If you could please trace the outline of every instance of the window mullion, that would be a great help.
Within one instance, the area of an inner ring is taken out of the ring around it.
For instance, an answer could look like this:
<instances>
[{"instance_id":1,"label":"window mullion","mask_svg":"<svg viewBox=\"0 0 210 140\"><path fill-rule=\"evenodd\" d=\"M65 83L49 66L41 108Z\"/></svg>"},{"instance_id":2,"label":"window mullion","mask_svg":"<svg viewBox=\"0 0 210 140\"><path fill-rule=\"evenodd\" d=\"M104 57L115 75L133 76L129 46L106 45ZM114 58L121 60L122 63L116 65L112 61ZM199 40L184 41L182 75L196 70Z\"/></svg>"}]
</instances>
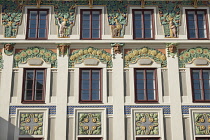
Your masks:
<instances>
[{"instance_id":1,"label":"window mullion","mask_svg":"<svg viewBox=\"0 0 210 140\"><path fill-rule=\"evenodd\" d=\"M89 75L90 80L90 84L89 87L90 85L89 90L90 94L89 92L91 102L92 100L92 70L90 70L90 77Z\"/></svg>"},{"instance_id":2,"label":"window mullion","mask_svg":"<svg viewBox=\"0 0 210 140\"><path fill-rule=\"evenodd\" d=\"M144 24L145 22L144 11L142 11L142 37L145 38L145 29Z\"/></svg>"},{"instance_id":3,"label":"window mullion","mask_svg":"<svg viewBox=\"0 0 210 140\"><path fill-rule=\"evenodd\" d=\"M92 40L92 21L93 23L92 18L92 9L90 12L90 23L91 21L90 26L91 26L90 29L90 36ZM91 71L92 71L92 70L91 69Z\"/></svg>"},{"instance_id":4,"label":"window mullion","mask_svg":"<svg viewBox=\"0 0 210 140\"><path fill-rule=\"evenodd\" d=\"M146 70L144 70L144 83L145 81L144 86L144 97L146 100L147 101L148 101L147 92L147 83L146 74Z\"/></svg>"},{"instance_id":5,"label":"window mullion","mask_svg":"<svg viewBox=\"0 0 210 140\"><path fill-rule=\"evenodd\" d=\"M36 38L38 38L38 35L39 31L38 33L39 27L39 12L41 11L37 11L37 19L36 32Z\"/></svg>"},{"instance_id":6,"label":"window mullion","mask_svg":"<svg viewBox=\"0 0 210 140\"><path fill-rule=\"evenodd\" d=\"M202 96L202 100L206 101L205 100L204 87L204 83L203 74L203 70L201 69L200 71L201 75L201 79L202 91L201 90Z\"/></svg>"},{"instance_id":7,"label":"window mullion","mask_svg":"<svg viewBox=\"0 0 210 140\"><path fill-rule=\"evenodd\" d=\"M36 91L35 85L36 87L36 70L34 70L34 72L33 77L34 75L33 79L33 83L32 96L32 100L35 101L34 96L35 98L35 91L36 93L35 89Z\"/></svg>"},{"instance_id":8,"label":"window mullion","mask_svg":"<svg viewBox=\"0 0 210 140\"><path fill-rule=\"evenodd\" d=\"M196 38L199 38L199 31L198 22L198 18L197 11L195 11L195 15L196 25Z\"/></svg>"}]
</instances>

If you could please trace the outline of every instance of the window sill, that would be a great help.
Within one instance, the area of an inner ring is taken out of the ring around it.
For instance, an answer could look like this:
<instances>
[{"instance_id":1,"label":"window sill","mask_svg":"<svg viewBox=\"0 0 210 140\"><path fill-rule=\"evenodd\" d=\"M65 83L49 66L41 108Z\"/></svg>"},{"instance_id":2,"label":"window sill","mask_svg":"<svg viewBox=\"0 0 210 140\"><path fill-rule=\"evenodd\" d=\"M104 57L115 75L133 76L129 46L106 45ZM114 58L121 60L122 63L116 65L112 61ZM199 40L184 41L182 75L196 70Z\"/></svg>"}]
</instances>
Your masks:
<instances>
[{"instance_id":1,"label":"window sill","mask_svg":"<svg viewBox=\"0 0 210 140\"><path fill-rule=\"evenodd\" d=\"M45 104L45 101L22 101L22 104Z\"/></svg>"},{"instance_id":2,"label":"window sill","mask_svg":"<svg viewBox=\"0 0 210 140\"><path fill-rule=\"evenodd\" d=\"M90 103L89 104L91 103L92 104L103 104L103 102L101 101L79 101L79 103L84 104Z\"/></svg>"},{"instance_id":3,"label":"window sill","mask_svg":"<svg viewBox=\"0 0 210 140\"><path fill-rule=\"evenodd\" d=\"M139 104L142 103L143 104L152 103L156 104L154 103L160 103L157 101L136 101L134 102Z\"/></svg>"}]
</instances>

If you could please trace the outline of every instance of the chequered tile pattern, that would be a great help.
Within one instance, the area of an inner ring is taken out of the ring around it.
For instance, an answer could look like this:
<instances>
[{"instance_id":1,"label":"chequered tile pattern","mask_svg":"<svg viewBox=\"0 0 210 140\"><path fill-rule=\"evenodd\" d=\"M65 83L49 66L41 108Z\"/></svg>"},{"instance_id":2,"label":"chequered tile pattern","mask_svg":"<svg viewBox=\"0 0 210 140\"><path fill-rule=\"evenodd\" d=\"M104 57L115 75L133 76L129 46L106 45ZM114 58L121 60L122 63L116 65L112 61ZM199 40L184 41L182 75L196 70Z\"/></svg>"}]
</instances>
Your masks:
<instances>
[{"instance_id":1,"label":"chequered tile pattern","mask_svg":"<svg viewBox=\"0 0 210 140\"><path fill-rule=\"evenodd\" d=\"M10 115L15 115L16 113L16 108L49 108L49 114L51 115L55 115L56 113L56 106L10 106L10 110L9 111Z\"/></svg>"},{"instance_id":2,"label":"chequered tile pattern","mask_svg":"<svg viewBox=\"0 0 210 140\"><path fill-rule=\"evenodd\" d=\"M145 105L126 105L124 111L125 109L125 114L131 114L131 109L134 108L153 108L151 109L158 108L163 108L163 113L166 114L170 114L170 106L168 105L151 105L153 106Z\"/></svg>"},{"instance_id":3,"label":"chequered tile pattern","mask_svg":"<svg viewBox=\"0 0 210 140\"><path fill-rule=\"evenodd\" d=\"M189 114L189 108L208 108L209 110L210 106L210 105L183 105L182 108L182 114Z\"/></svg>"},{"instance_id":4,"label":"chequered tile pattern","mask_svg":"<svg viewBox=\"0 0 210 140\"><path fill-rule=\"evenodd\" d=\"M113 114L113 106L111 105L105 105L99 106L101 105L92 105L88 106L68 106L67 109L67 114L69 114L73 115L74 113L74 108L87 108L85 109L92 108L106 108L106 113L109 114Z\"/></svg>"}]
</instances>

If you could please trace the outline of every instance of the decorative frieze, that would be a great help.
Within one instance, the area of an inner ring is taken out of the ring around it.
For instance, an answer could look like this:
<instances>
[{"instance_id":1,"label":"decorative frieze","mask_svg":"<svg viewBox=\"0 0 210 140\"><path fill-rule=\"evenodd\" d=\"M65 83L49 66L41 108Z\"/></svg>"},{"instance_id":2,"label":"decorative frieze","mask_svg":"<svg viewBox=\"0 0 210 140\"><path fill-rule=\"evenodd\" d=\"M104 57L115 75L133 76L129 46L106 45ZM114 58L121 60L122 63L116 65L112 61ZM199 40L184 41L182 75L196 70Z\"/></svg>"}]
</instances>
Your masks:
<instances>
[{"instance_id":1,"label":"decorative frieze","mask_svg":"<svg viewBox=\"0 0 210 140\"><path fill-rule=\"evenodd\" d=\"M70 69L72 66L73 68L75 64L78 64L83 63L84 60L88 58L94 58L98 60L103 63L107 64L108 69L109 68L112 67L112 55L108 53L104 50L99 49L92 47L88 47L88 48L77 50L73 52L70 56L69 65Z\"/></svg>"},{"instance_id":2,"label":"decorative frieze","mask_svg":"<svg viewBox=\"0 0 210 140\"><path fill-rule=\"evenodd\" d=\"M200 59L200 58L204 59L209 62L210 60L210 50L207 48L198 47L194 48L191 48L180 53L179 58L179 66L180 68L184 68L185 66L185 64L190 64L198 58ZM196 65L196 62L195 63Z\"/></svg>"},{"instance_id":3,"label":"decorative frieze","mask_svg":"<svg viewBox=\"0 0 210 140\"><path fill-rule=\"evenodd\" d=\"M125 57L125 67L129 67L129 64L135 64L138 60L142 58L144 59L148 59L148 58L153 60L157 63L162 65L162 67L166 67L167 63L165 54L164 54L161 52L157 50L151 48L145 47L144 47L140 49L133 49L126 54Z\"/></svg>"},{"instance_id":4,"label":"decorative frieze","mask_svg":"<svg viewBox=\"0 0 210 140\"><path fill-rule=\"evenodd\" d=\"M158 113L151 112L153 113L137 112L139 113L135 113L135 127L136 135L159 135L159 126Z\"/></svg>"},{"instance_id":5,"label":"decorative frieze","mask_svg":"<svg viewBox=\"0 0 210 140\"><path fill-rule=\"evenodd\" d=\"M78 114L79 116L79 135L101 135L101 113L80 113Z\"/></svg>"},{"instance_id":6,"label":"decorative frieze","mask_svg":"<svg viewBox=\"0 0 210 140\"><path fill-rule=\"evenodd\" d=\"M43 114L45 113L35 113L30 112L26 113L20 113L20 122L19 131L19 135L43 135L43 124L44 120L43 119Z\"/></svg>"},{"instance_id":7,"label":"decorative frieze","mask_svg":"<svg viewBox=\"0 0 210 140\"><path fill-rule=\"evenodd\" d=\"M57 54L50 50L43 48L35 46L36 47L32 47L25 49L27 50L22 50L22 51L14 55L14 66L15 68L18 67L18 66L21 62L22 64L27 63L28 60L34 58L39 58L43 59L46 63L50 63L51 65L51 67L57 67Z\"/></svg>"},{"instance_id":8,"label":"decorative frieze","mask_svg":"<svg viewBox=\"0 0 210 140\"><path fill-rule=\"evenodd\" d=\"M210 113L194 113L194 121L195 131L195 135L210 135Z\"/></svg>"}]
</instances>

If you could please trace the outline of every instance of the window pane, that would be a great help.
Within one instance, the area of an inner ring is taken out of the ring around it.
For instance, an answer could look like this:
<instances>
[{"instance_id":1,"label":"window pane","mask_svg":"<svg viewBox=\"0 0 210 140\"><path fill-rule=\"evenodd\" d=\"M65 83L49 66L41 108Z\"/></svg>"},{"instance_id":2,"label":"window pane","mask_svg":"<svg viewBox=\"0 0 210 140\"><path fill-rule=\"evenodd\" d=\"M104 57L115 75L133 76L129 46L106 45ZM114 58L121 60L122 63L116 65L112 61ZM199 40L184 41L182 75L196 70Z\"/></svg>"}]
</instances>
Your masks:
<instances>
[{"instance_id":1,"label":"window pane","mask_svg":"<svg viewBox=\"0 0 210 140\"><path fill-rule=\"evenodd\" d=\"M92 70L92 79L100 79L100 70Z\"/></svg>"},{"instance_id":2,"label":"window pane","mask_svg":"<svg viewBox=\"0 0 210 140\"><path fill-rule=\"evenodd\" d=\"M90 21L88 20L83 20L82 25L83 29L90 29Z\"/></svg>"},{"instance_id":3,"label":"window pane","mask_svg":"<svg viewBox=\"0 0 210 140\"><path fill-rule=\"evenodd\" d=\"M24 100L32 100L32 90L25 90L25 93Z\"/></svg>"},{"instance_id":4,"label":"window pane","mask_svg":"<svg viewBox=\"0 0 210 140\"><path fill-rule=\"evenodd\" d=\"M84 100L90 100L90 95L89 97L90 93L89 95L89 90L82 90L81 93L81 99Z\"/></svg>"},{"instance_id":5,"label":"window pane","mask_svg":"<svg viewBox=\"0 0 210 140\"><path fill-rule=\"evenodd\" d=\"M39 20L39 28L46 28L46 20Z\"/></svg>"},{"instance_id":6,"label":"window pane","mask_svg":"<svg viewBox=\"0 0 210 140\"><path fill-rule=\"evenodd\" d=\"M93 29L92 32L92 38L99 38L100 34L99 36L99 30L97 29Z\"/></svg>"},{"instance_id":7,"label":"window pane","mask_svg":"<svg viewBox=\"0 0 210 140\"><path fill-rule=\"evenodd\" d=\"M29 37L32 38L36 38L36 29L29 29Z\"/></svg>"},{"instance_id":8,"label":"window pane","mask_svg":"<svg viewBox=\"0 0 210 140\"><path fill-rule=\"evenodd\" d=\"M195 101L196 100L201 100L202 99L201 94L201 90L194 90Z\"/></svg>"},{"instance_id":9,"label":"window pane","mask_svg":"<svg viewBox=\"0 0 210 140\"><path fill-rule=\"evenodd\" d=\"M136 78L139 79L144 79L144 70L136 70Z\"/></svg>"},{"instance_id":10,"label":"window pane","mask_svg":"<svg viewBox=\"0 0 210 140\"><path fill-rule=\"evenodd\" d=\"M32 91L33 87L33 80L28 80L26 81L26 85L25 89L31 89Z\"/></svg>"},{"instance_id":11,"label":"window pane","mask_svg":"<svg viewBox=\"0 0 210 140\"><path fill-rule=\"evenodd\" d=\"M134 12L135 20L141 20L142 16L142 12L140 11L136 11Z\"/></svg>"},{"instance_id":12,"label":"window pane","mask_svg":"<svg viewBox=\"0 0 210 140\"><path fill-rule=\"evenodd\" d=\"M144 95L144 90L137 90L137 100L145 100Z\"/></svg>"},{"instance_id":13,"label":"window pane","mask_svg":"<svg viewBox=\"0 0 210 140\"><path fill-rule=\"evenodd\" d=\"M37 80L36 85L36 89L43 89L43 80Z\"/></svg>"},{"instance_id":14,"label":"window pane","mask_svg":"<svg viewBox=\"0 0 210 140\"><path fill-rule=\"evenodd\" d=\"M199 38L206 38L206 30L199 30Z\"/></svg>"},{"instance_id":15,"label":"window pane","mask_svg":"<svg viewBox=\"0 0 210 140\"><path fill-rule=\"evenodd\" d=\"M36 71L36 79L43 80L44 78L44 71Z\"/></svg>"},{"instance_id":16,"label":"window pane","mask_svg":"<svg viewBox=\"0 0 210 140\"><path fill-rule=\"evenodd\" d=\"M29 27L30 28L36 28L36 20L30 20Z\"/></svg>"},{"instance_id":17,"label":"window pane","mask_svg":"<svg viewBox=\"0 0 210 140\"><path fill-rule=\"evenodd\" d=\"M90 82L89 80L82 80L82 89L89 89L90 88L90 84L89 86Z\"/></svg>"},{"instance_id":18,"label":"window pane","mask_svg":"<svg viewBox=\"0 0 210 140\"><path fill-rule=\"evenodd\" d=\"M153 79L154 78L153 71L154 70L147 70L146 73L146 78L149 79Z\"/></svg>"},{"instance_id":19,"label":"window pane","mask_svg":"<svg viewBox=\"0 0 210 140\"><path fill-rule=\"evenodd\" d=\"M93 21L92 24L92 28L95 29L99 29L100 25L100 23L97 19L96 21Z\"/></svg>"},{"instance_id":20,"label":"window pane","mask_svg":"<svg viewBox=\"0 0 210 140\"><path fill-rule=\"evenodd\" d=\"M205 89L210 89L210 80L203 80L204 88Z\"/></svg>"},{"instance_id":21,"label":"window pane","mask_svg":"<svg viewBox=\"0 0 210 140\"><path fill-rule=\"evenodd\" d=\"M26 76L29 81L29 79L33 80L34 72L29 70L26 71Z\"/></svg>"},{"instance_id":22,"label":"window pane","mask_svg":"<svg viewBox=\"0 0 210 140\"><path fill-rule=\"evenodd\" d=\"M90 18L90 11L83 11L83 15L82 16L83 20L89 20Z\"/></svg>"},{"instance_id":23,"label":"window pane","mask_svg":"<svg viewBox=\"0 0 210 140\"><path fill-rule=\"evenodd\" d=\"M82 79L89 79L90 77L89 78L90 72L89 70L82 70Z\"/></svg>"},{"instance_id":24,"label":"window pane","mask_svg":"<svg viewBox=\"0 0 210 140\"><path fill-rule=\"evenodd\" d=\"M210 100L210 90L204 90L205 98L205 100Z\"/></svg>"},{"instance_id":25,"label":"window pane","mask_svg":"<svg viewBox=\"0 0 210 140\"><path fill-rule=\"evenodd\" d=\"M82 32L82 38L90 38L90 30L88 29L83 29Z\"/></svg>"},{"instance_id":26,"label":"window pane","mask_svg":"<svg viewBox=\"0 0 210 140\"><path fill-rule=\"evenodd\" d=\"M45 38L46 34L46 29L39 29L39 38Z\"/></svg>"},{"instance_id":27,"label":"window pane","mask_svg":"<svg viewBox=\"0 0 210 140\"><path fill-rule=\"evenodd\" d=\"M40 19L46 19L47 13L47 11L40 11L39 13Z\"/></svg>"},{"instance_id":28,"label":"window pane","mask_svg":"<svg viewBox=\"0 0 210 140\"><path fill-rule=\"evenodd\" d=\"M210 79L210 70L203 70L203 79Z\"/></svg>"},{"instance_id":29,"label":"window pane","mask_svg":"<svg viewBox=\"0 0 210 140\"><path fill-rule=\"evenodd\" d=\"M145 10L144 14L145 12L144 16L144 20L151 20L151 15L149 11L146 12Z\"/></svg>"},{"instance_id":30,"label":"window pane","mask_svg":"<svg viewBox=\"0 0 210 140\"><path fill-rule=\"evenodd\" d=\"M146 29L150 29L151 27L151 21L149 20L145 20L144 25L144 26Z\"/></svg>"},{"instance_id":31,"label":"window pane","mask_svg":"<svg viewBox=\"0 0 210 140\"><path fill-rule=\"evenodd\" d=\"M200 71L198 70L193 70L193 79L200 79Z\"/></svg>"},{"instance_id":32,"label":"window pane","mask_svg":"<svg viewBox=\"0 0 210 140\"><path fill-rule=\"evenodd\" d=\"M144 80L137 80L137 89L144 89Z\"/></svg>"},{"instance_id":33,"label":"window pane","mask_svg":"<svg viewBox=\"0 0 210 140\"><path fill-rule=\"evenodd\" d=\"M146 29L145 32L145 38L151 38L152 37L151 34L152 34L150 29Z\"/></svg>"},{"instance_id":34,"label":"window pane","mask_svg":"<svg viewBox=\"0 0 210 140\"><path fill-rule=\"evenodd\" d=\"M35 96L35 100L42 100L43 95L42 90L36 90Z\"/></svg>"},{"instance_id":35,"label":"window pane","mask_svg":"<svg viewBox=\"0 0 210 140\"><path fill-rule=\"evenodd\" d=\"M199 80L193 80L193 83L194 89L201 89L202 88L201 85L201 81Z\"/></svg>"},{"instance_id":36,"label":"window pane","mask_svg":"<svg viewBox=\"0 0 210 140\"><path fill-rule=\"evenodd\" d=\"M135 33L135 37L138 38L143 38L142 32L141 28L140 30L136 30Z\"/></svg>"},{"instance_id":37,"label":"window pane","mask_svg":"<svg viewBox=\"0 0 210 140\"><path fill-rule=\"evenodd\" d=\"M36 19L37 15L37 11L30 11L30 19Z\"/></svg>"},{"instance_id":38,"label":"window pane","mask_svg":"<svg viewBox=\"0 0 210 140\"><path fill-rule=\"evenodd\" d=\"M92 80L92 89L100 89L100 85L99 82L101 81L97 80Z\"/></svg>"},{"instance_id":39,"label":"window pane","mask_svg":"<svg viewBox=\"0 0 210 140\"><path fill-rule=\"evenodd\" d=\"M147 94L148 98L147 96L148 100L155 100L155 90L147 90Z\"/></svg>"},{"instance_id":40,"label":"window pane","mask_svg":"<svg viewBox=\"0 0 210 140\"><path fill-rule=\"evenodd\" d=\"M190 33L189 36L191 38L196 38L196 31L192 29L190 29L189 32Z\"/></svg>"},{"instance_id":41,"label":"window pane","mask_svg":"<svg viewBox=\"0 0 210 140\"><path fill-rule=\"evenodd\" d=\"M92 90L92 100L100 100L99 94L99 90Z\"/></svg>"},{"instance_id":42,"label":"window pane","mask_svg":"<svg viewBox=\"0 0 210 140\"><path fill-rule=\"evenodd\" d=\"M100 20L100 12L98 11L93 11L92 14L92 20Z\"/></svg>"},{"instance_id":43,"label":"window pane","mask_svg":"<svg viewBox=\"0 0 210 140\"><path fill-rule=\"evenodd\" d=\"M147 80L147 89L155 89L154 86L154 82L156 81L152 80Z\"/></svg>"}]
</instances>

